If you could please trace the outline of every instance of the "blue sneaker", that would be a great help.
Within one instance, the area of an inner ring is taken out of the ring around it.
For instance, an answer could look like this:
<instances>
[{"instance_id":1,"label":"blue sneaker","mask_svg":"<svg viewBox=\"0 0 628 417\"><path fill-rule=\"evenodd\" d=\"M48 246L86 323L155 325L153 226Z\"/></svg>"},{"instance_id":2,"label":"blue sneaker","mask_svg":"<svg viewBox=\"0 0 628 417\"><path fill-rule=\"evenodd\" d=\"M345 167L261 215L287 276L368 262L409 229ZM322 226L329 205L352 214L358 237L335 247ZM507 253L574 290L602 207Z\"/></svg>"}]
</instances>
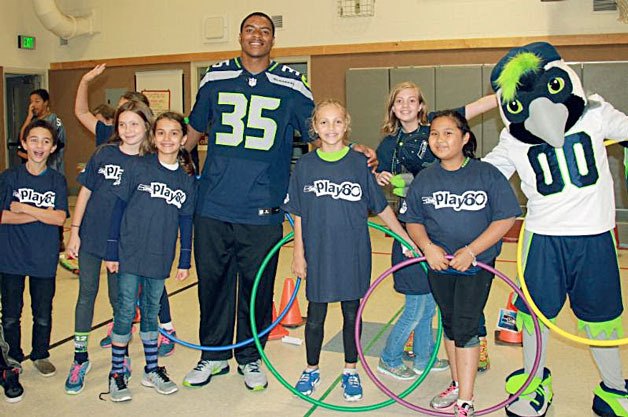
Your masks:
<instances>
[{"instance_id":1,"label":"blue sneaker","mask_svg":"<svg viewBox=\"0 0 628 417\"><path fill-rule=\"evenodd\" d=\"M163 357L168 356L174 353L175 345L169 338L160 333L158 341L158 356ZM170 335L176 337L176 332L173 328L172 330L164 330Z\"/></svg>"},{"instance_id":2,"label":"blue sneaker","mask_svg":"<svg viewBox=\"0 0 628 417\"><path fill-rule=\"evenodd\" d=\"M65 391L67 394L74 395L79 394L83 390L85 383L85 377L91 368L91 364L90 361L87 361L82 364L78 364L75 360L72 365L67 378L65 382Z\"/></svg>"},{"instance_id":3,"label":"blue sneaker","mask_svg":"<svg viewBox=\"0 0 628 417\"><path fill-rule=\"evenodd\" d=\"M112 322L107 325L107 333L106 335L99 343L102 348L110 348L111 346L111 335L113 327L113 322Z\"/></svg>"},{"instance_id":4,"label":"blue sneaker","mask_svg":"<svg viewBox=\"0 0 628 417\"><path fill-rule=\"evenodd\" d=\"M315 389L320 383L320 374L319 369L315 370L309 371L304 370L301 375L298 382L295 386L295 389L302 394L308 396L312 394Z\"/></svg>"},{"instance_id":5,"label":"blue sneaker","mask_svg":"<svg viewBox=\"0 0 628 417\"><path fill-rule=\"evenodd\" d=\"M363 392L359 376L356 371L356 373L343 373L342 378L342 382L343 394L346 401L352 402L362 400Z\"/></svg>"}]
</instances>

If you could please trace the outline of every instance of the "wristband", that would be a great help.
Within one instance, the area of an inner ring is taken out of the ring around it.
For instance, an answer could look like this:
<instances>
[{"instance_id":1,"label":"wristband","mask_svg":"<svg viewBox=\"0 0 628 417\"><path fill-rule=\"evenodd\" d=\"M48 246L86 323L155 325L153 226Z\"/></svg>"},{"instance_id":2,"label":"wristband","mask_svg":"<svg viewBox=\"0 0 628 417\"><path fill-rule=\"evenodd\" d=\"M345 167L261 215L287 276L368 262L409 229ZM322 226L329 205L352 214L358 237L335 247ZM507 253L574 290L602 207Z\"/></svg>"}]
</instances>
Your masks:
<instances>
[{"instance_id":1,"label":"wristband","mask_svg":"<svg viewBox=\"0 0 628 417\"><path fill-rule=\"evenodd\" d=\"M473 266L477 266L477 262L476 255L470 248L468 245L465 245L465 247L470 255L472 256L472 260L471 265Z\"/></svg>"}]
</instances>

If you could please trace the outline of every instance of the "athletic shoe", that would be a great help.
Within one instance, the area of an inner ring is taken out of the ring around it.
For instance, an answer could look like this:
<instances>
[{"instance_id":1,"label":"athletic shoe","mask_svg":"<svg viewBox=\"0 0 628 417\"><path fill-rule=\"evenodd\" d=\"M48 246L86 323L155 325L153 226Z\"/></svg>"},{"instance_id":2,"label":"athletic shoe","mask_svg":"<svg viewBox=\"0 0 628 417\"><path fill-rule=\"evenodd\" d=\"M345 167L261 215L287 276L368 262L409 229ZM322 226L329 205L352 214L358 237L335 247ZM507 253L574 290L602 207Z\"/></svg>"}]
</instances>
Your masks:
<instances>
[{"instance_id":1,"label":"athletic shoe","mask_svg":"<svg viewBox=\"0 0 628 417\"><path fill-rule=\"evenodd\" d=\"M54 365L46 358L41 359L37 359L33 361L34 366L41 375L45 377L52 377L56 373L56 369Z\"/></svg>"},{"instance_id":2,"label":"athletic shoe","mask_svg":"<svg viewBox=\"0 0 628 417\"><path fill-rule=\"evenodd\" d=\"M458 398L459 393L459 389L457 385L453 382L442 392L431 399L430 405L433 409L440 410L446 410L452 408L456 402Z\"/></svg>"},{"instance_id":3,"label":"athletic shoe","mask_svg":"<svg viewBox=\"0 0 628 417\"><path fill-rule=\"evenodd\" d=\"M65 390L67 394L73 395L78 394L83 390L85 383L85 377L91 368L91 364L90 361L87 361L82 364L77 363L79 362L74 361L72 365L67 378L65 382Z\"/></svg>"},{"instance_id":4,"label":"athletic shoe","mask_svg":"<svg viewBox=\"0 0 628 417\"><path fill-rule=\"evenodd\" d=\"M403 363L397 367L393 367L387 364L380 358L379 363L377 369L380 373L387 375L399 380L412 380L416 378L417 374L411 369Z\"/></svg>"},{"instance_id":5,"label":"athletic shoe","mask_svg":"<svg viewBox=\"0 0 628 417\"><path fill-rule=\"evenodd\" d=\"M343 397L347 401L353 402L361 400L363 396L363 392L359 376L357 372L353 373L343 373L342 378Z\"/></svg>"},{"instance_id":6,"label":"athletic shoe","mask_svg":"<svg viewBox=\"0 0 628 417\"><path fill-rule=\"evenodd\" d=\"M158 367L158 368L149 372L144 371L143 377L141 383L145 386L154 388L158 393L166 395L171 394L179 390L177 386L168 376L165 367Z\"/></svg>"},{"instance_id":7,"label":"athletic shoe","mask_svg":"<svg viewBox=\"0 0 628 417\"><path fill-rule=\"evenodd\" d=\"M458 406L457 403L454 407L454 416L457 417L475 417L475 413L473 405L470 403L465 403L461 406Z\"/></svg>"},{"instance_id":8,"label":"athletic shoe","mask_svg":"<svg viewBox=\"0 0 628 417\"><path fill-rule=\"evenodd\" d=\"M158 344L159 345L158 350L158 356L163 357L171 355L174 351L175 347L175 343L173 342L167 337L160 333L159 335ZM172 330L164 330L170 335L176 337L176 332L173 328Z\"/></svg>"},{"instance_id":9,"label":"athletic shoe","mask_svg":"<svg viewBox=\"0 0 628 417\"><path fill-rule=\"evenodd\" d=\"M434 363L430 371L431 372L441 372L449 369L449 361L446 359L437 359ZM417 368L416 365L413 369L413 371L419 375L423 374L423 373L425 369L423 368Z\"/></svg>"},{"instance_id":10,"label":"athletic shoe","mask_svg":"<svg viewBox=\"0 0 628 417\"><path fill-rule=\"evenodd\" d=\"M268 385L268 381L266 375L260 367L262 361L258 359L258 360L248 363L244 365L238 365L238 373L244 376L244 384L249 390L258 391L264 390Z\"/></svg>"},{"instance_id":11,"label":"athletic shoe","mask_svg":"<svg viewBox=\"0 0 628 417\"><path fill-rule=\"evenodd\" d=\"M519 395L520 396L505 408L507 416L516 417L522 416L539 417L545 416L552 402L553 398L552 380L551 373L548 368L544 368L543 373L543 378L535 377L525 391ZM520 369L510 374L506 379L506 390L510 395L510 397L522 387L524 382L528 379L529 375L524 372L524 369Z\"/></svg>"},{"instance_id":12,"label":"athletic shoe","mask_svg":"<svg viewBox=\"0 0 628 417\"><path fill-rule=\"evenodd\" d=\"M624 391L618 391L608 387L602 382L594 389L594 398L592 408L597 415L604 416L628 416L628 389Z\"/></svg>"},{"instance_id":13,"label":"athletic shoe","mask_svg":"<svg viewBox=\"0 0 628 417\"><path fill-rule=\"evenodd\" d=\"M19 374L20 372L18 368L13 368L0 371L0 385L4 387L5 400L10 403L15 403L21 401L23 397L24 391L23 387L19 381Z\"/></svg>"},{"instance_id":14,"label":"athletic shoe","mask_svg":"<svg viewBox=\"0 0 628 417\"><path fill-rule=\"evenodd\" d=\"M196 367L187 374L184 379L183 385L189 387L200 387L208 384L213 376L218 375L228 374L230 369L227 360L212 361L208 360L202 360L197 363Z\"/></svg>"},{"instance_id":15,"label":"athletic shoe","mask_svg":"<svg viewBox=\"0 0 628 417\"><path fill-rule=\"evenodd\" d=\"M310 371L304 370L301 375L298 381L294 388L303 395L310 396L318 385L320 384L320 374L319 369Z\"/></svg>"},{"instance_id":16,"label":"athletic shoe","mask_svg":"<svg viewBox=\"0 0 628 417\"><path fill-rule=\"evenodd\" d=\"M490 360L488 354L487 338L480 338L480 354L477 372L482 373L486 371L490 368Z\"/></svg>"},{"instance_id":17,"label":"athletic shoe","mask_svg":"<svg viewBox=\"0 0 628 417\"><path fill-rule=\"evenodd\" d=\"M110 348L111 346L111 335L113 326L113 322L112 322L107 325L107 333L105 337L100 341L100 346L103 348Z\"/></svg>"},{"instance_id":18,"label":"athletic shoe","mask_svg":"<svg viewBox=\"0 0 628 417\"><path fill-rule=\"evenodd\" d=\"M128 388L126 375L117 373L116 373L109 376L109 392L111 401L115 402L119 402L128 401L132 399L131 391Z\"/></svg>"}]
</instances>

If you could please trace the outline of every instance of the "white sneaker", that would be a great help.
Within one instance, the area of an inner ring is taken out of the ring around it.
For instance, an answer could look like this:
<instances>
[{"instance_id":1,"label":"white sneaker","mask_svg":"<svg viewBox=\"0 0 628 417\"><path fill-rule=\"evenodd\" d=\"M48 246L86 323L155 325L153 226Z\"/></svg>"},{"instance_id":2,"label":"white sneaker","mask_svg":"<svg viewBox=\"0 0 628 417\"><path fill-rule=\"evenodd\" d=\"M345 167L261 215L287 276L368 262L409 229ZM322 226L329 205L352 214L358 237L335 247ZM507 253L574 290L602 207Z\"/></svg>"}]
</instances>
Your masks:
<instances>
[{"instance_id":1,"label":"white sneaker","mask_svg":"<svg viewBox=\"0 0 628 417\"><path fill-rule=\"evenodd\" d=\"M246 387L251 390L255 391L259 391L263 390L268 386L268 382L267 378L265 374L260 368L261 362L258 358L258 360L242 365L238 365L238 372L244 376L244 382Z\"/></svg>"},{"instance_id":2,"label":"white sneaker","mask_svg":"<svg viewBox=\"0 0 628 417\"><path fill-rule=\"evenodd\" d=\"M216 361L202 360L198 362L195 368L188 373L184 378L183 385L189 387L200 387L208 384L211 380L212 376L227 374L230 369L227 361L223 360Z\"/></svg>"}]
</instances>

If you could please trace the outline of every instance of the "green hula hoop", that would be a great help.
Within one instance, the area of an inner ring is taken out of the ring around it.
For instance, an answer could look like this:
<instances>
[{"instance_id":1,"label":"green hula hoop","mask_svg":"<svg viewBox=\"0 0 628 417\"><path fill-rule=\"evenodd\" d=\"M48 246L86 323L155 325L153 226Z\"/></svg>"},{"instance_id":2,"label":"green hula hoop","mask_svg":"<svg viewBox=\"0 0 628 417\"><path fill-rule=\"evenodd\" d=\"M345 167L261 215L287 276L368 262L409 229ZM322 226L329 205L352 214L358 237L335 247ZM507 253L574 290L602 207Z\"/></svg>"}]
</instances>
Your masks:
<instances>
[{"instance_id":1,"label":"green hula hoop","mask_svg":"<svg viewBox=\"0 0 628 417\"><path fill-rule=\"evenodd\" d=\"M349 406L341 406L327 403L305 395L299 392L287 381L278 372L271 363L264 351L260 341L256 324L255 311L255 303L259 284L262 274L271 258L278 252L280 248L293 238L295 232L290 232L272 248L263 261L257 273L252 290L250 304L250 319L251 329L254 341L263 361L270 372L279 382L296 396L314 405L331 410L343 412L366 412L380 409L396 403L393 399L389 399L382 402L370 405L353 407ZM403 399L412 392L422 383L429 373L437 357L441 342L443 329L439 310L439 316L437 333L435 346L431 356L428 362L426 370L404 391L398 396ZM383 232L397 240L405 247L411 249L410 245L398 235L383 226L371 222L367 222L369 226ZM425 271L426 265L422 264Z\"/></svg>"}]
</instances>

